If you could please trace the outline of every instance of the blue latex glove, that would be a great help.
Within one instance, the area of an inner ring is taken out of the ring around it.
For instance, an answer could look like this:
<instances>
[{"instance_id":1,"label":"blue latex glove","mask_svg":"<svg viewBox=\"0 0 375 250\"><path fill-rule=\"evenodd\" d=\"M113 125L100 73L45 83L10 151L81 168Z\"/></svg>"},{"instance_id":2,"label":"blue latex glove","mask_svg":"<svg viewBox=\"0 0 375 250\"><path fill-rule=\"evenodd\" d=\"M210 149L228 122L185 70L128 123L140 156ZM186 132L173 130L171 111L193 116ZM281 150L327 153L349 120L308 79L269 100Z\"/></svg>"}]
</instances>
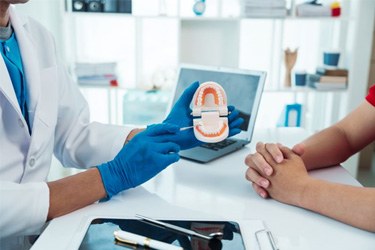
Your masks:
<instances>
[{"instance_id":1,"label":"blue latex glove","mask_svg":"<svg viewBox=\"0 0 375 250\"><path fill-rule=\"evenodd\" d=\"M169 165L179 160L178 152L180 151L180 147L176 143L170 142L167 136L174 135L179 131L179 127L172 124L158 124L154 125L148 126L146 130L138 134L127 143L113 160L97 167L101 175L104 186L107 194L107 198L109 198L121 191L140 185L153 177Z\"/></svg>"},{"instance_id":2,"label":"blue latex glove","mask_svg":"<svg viewBox=\"0 0 375 250\"><path fill-rule=\"evenodd\" d=\"M190 107L191 102L195 93L199 86L199 82L195 82L186 89L173 107L170 113L167 117L163 122L177 125L181 128L186 127L193 126L193 116L191 115L192 111ZM171 141L178 144L182 150L192 148L204 143L196 139L193 129L188 129L181 131L177 132L176 135L170 136ZM238 134L242 130L238 129L244 120L242 118L238 117L239 113L234 106L228 106L228 111L232 112L228 115L229 129L229 137Z\"/></svg>"},{"instance_id":3,"label":"blue latex glove","mask_svg":"<svg viewBox=\"0 0 375 250\"><path fill-rule=\"evenodd\" d=\"M228 116L229 129L229 133L228 137L230 137L240 133L241 131L240 127L244 121L244 119L240 117L239 116L239 112L234 106L230 105L228 106L228 110L230 113Z\"/></svg>"},{"instance_id":4,"label":"blue latex glove","mask_svg":"<svg viewBox=\"0 0 375 250\"><path fill-rule=\"evenodd\" d=\"M162 123L168 123L177 125L180 128L191 126L193 125L193 119L192 114L191 116L192 111L190 107L190 104L195 93L199 86L199 82L195 82L189 86L183 93L177 101L173 107L171 111L167 117ZM183 131L178 132L176 136L171 137L171 141L176 143L182 148L180 149L185 149L192 148L203 143L196 139L194 134L193 129L188 129Z\"/></svg>"}]
</instances>

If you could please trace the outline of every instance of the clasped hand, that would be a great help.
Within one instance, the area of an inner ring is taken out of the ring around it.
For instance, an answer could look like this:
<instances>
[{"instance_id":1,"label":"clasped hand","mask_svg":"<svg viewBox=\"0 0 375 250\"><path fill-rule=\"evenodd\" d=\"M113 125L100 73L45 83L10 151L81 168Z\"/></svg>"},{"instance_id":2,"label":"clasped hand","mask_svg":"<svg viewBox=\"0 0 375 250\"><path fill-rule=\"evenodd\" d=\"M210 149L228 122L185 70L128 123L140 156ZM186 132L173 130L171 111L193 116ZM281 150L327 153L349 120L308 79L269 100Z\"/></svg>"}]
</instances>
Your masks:
<instances>
[{"instance_id":1,"label":"clasped hand","mask_svg":"<svg viewBox=\"0 0 375 250\"><path fill-rule=\"evenodd\" d=\"M256 152L247 156L244 163L249 167L246 172L246 178L251 181L254 189L261 197L265 198L269 196L279 201L294 205L300 205L303 198L303 192L310 179L302 159L300 156L305 152L302 144L296 145L292 150L280 144L265 143L259 142L256 146Z\"/></svg>"},{"instance_id":2,"label":"clasped hand","mask_svg":"<svg viewBox=\"0 0 375 250\"><path fill-rule=\"evenodd\" d=\"M193 126L193 118L191 114L192 112L190 105L195 92L199 86L199 82L195 82L186 89L173 107L171 111L163 123L167 123L174 124L181 128ZM176 133L176 136L171 136L170 140L180 146L182 150L192 148L198 146L202 144L202 142L196 139L193 129L187 129ZM244 120L239 117L239 111L233 106L228 106L228 111L231 113L228 115L229 129L229 136L235 135L241 132L240 127Z\"/></svg>"}]
</instances>

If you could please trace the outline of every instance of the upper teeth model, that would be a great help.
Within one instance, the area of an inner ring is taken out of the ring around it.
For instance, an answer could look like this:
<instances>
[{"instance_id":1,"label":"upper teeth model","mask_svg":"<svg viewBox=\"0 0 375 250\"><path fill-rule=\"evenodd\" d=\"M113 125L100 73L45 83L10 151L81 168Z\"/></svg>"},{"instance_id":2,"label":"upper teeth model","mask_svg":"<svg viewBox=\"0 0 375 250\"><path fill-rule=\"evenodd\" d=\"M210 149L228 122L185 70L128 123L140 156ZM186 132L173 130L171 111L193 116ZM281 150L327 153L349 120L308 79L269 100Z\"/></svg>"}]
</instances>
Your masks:
<instances>
[{"instance_id":1,"label":"upper teeth model","mask_svg":"<svg viewBox=\"0 0 375 250\"><path fill-rule=\"evenodd\" d=\"M193 112L194 120L193 118L194 131L195 137L199 140L203 142L213 143L221 141L227 138L229 133L228 118L227 99L226 94L224 90L218 83L214 82L206 82L202 83L196 91L193 98Z\"/></svg>"}]
</instances>

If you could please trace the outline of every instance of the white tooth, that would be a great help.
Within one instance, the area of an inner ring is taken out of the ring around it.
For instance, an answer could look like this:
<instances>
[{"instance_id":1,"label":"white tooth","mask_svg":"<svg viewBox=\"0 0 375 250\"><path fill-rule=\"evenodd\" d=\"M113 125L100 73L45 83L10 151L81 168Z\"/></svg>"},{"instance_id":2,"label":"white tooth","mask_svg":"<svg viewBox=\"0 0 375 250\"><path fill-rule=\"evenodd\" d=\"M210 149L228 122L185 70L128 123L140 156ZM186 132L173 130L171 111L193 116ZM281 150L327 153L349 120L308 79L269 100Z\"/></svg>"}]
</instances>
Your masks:
<instances>
[{"instance_id":1,"label":"white tooth","mask_svg":"<svg viewBox=\"0 0 375 250\"><path fill-rule=\"evenodd\" d=\"M200 128L203 133L205 134L206 132L206 130L204 126L201 126Z\"/></svg>"},{"instance_id":2,"label":"white tooth","mask_svg":"<svg viewBox=\"0 0 375 250\"><path fill-rule=\"evenodd\" d=\"M222 104L223 100L223 98L220 92L219 94L218 92L219 104Z\"/></svg>"}]
</instances>

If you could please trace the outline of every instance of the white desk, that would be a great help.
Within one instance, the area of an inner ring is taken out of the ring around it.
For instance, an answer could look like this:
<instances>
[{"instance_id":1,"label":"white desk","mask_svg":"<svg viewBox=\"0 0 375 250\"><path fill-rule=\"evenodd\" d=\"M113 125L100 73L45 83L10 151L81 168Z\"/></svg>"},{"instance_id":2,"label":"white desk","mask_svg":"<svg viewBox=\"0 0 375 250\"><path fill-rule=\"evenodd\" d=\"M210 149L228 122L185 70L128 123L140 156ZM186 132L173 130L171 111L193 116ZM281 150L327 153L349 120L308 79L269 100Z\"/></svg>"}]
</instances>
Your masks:
<instances>
[{"instance_id":1,"label":"white desk","mask_svg":"<svg viewBox=\"0 0 375 250\"><path fill-rule=\"evenodd\" d=\"M87 226L87 218L92 216L131 217L137 213L157 218L197 218L197 216L208 218L246 219L263 219L274 235L281 249L362 249L375 249L375 234L352 227L312 212L299 208L283 204L270 199L265 200L259 197L253 190L250 184L244 177L246 167L243 160L247 154L254 151L255 143L260 140L265 141L281 142L290 147L307 136L306 132L301 129L285 129L255 131L253 143L247 147L237 152L205 165L183 160L171 166L155 178L140 187L121 193L108 202L92 205L54 220L50 224L34 245L33 249L74 249L83 236L76 233ZM361 185L348 174L346 170L339 166L332 168L314 171L309 174L315 177L332 181L354 185Z\"/></svg>"}]
</instances>

